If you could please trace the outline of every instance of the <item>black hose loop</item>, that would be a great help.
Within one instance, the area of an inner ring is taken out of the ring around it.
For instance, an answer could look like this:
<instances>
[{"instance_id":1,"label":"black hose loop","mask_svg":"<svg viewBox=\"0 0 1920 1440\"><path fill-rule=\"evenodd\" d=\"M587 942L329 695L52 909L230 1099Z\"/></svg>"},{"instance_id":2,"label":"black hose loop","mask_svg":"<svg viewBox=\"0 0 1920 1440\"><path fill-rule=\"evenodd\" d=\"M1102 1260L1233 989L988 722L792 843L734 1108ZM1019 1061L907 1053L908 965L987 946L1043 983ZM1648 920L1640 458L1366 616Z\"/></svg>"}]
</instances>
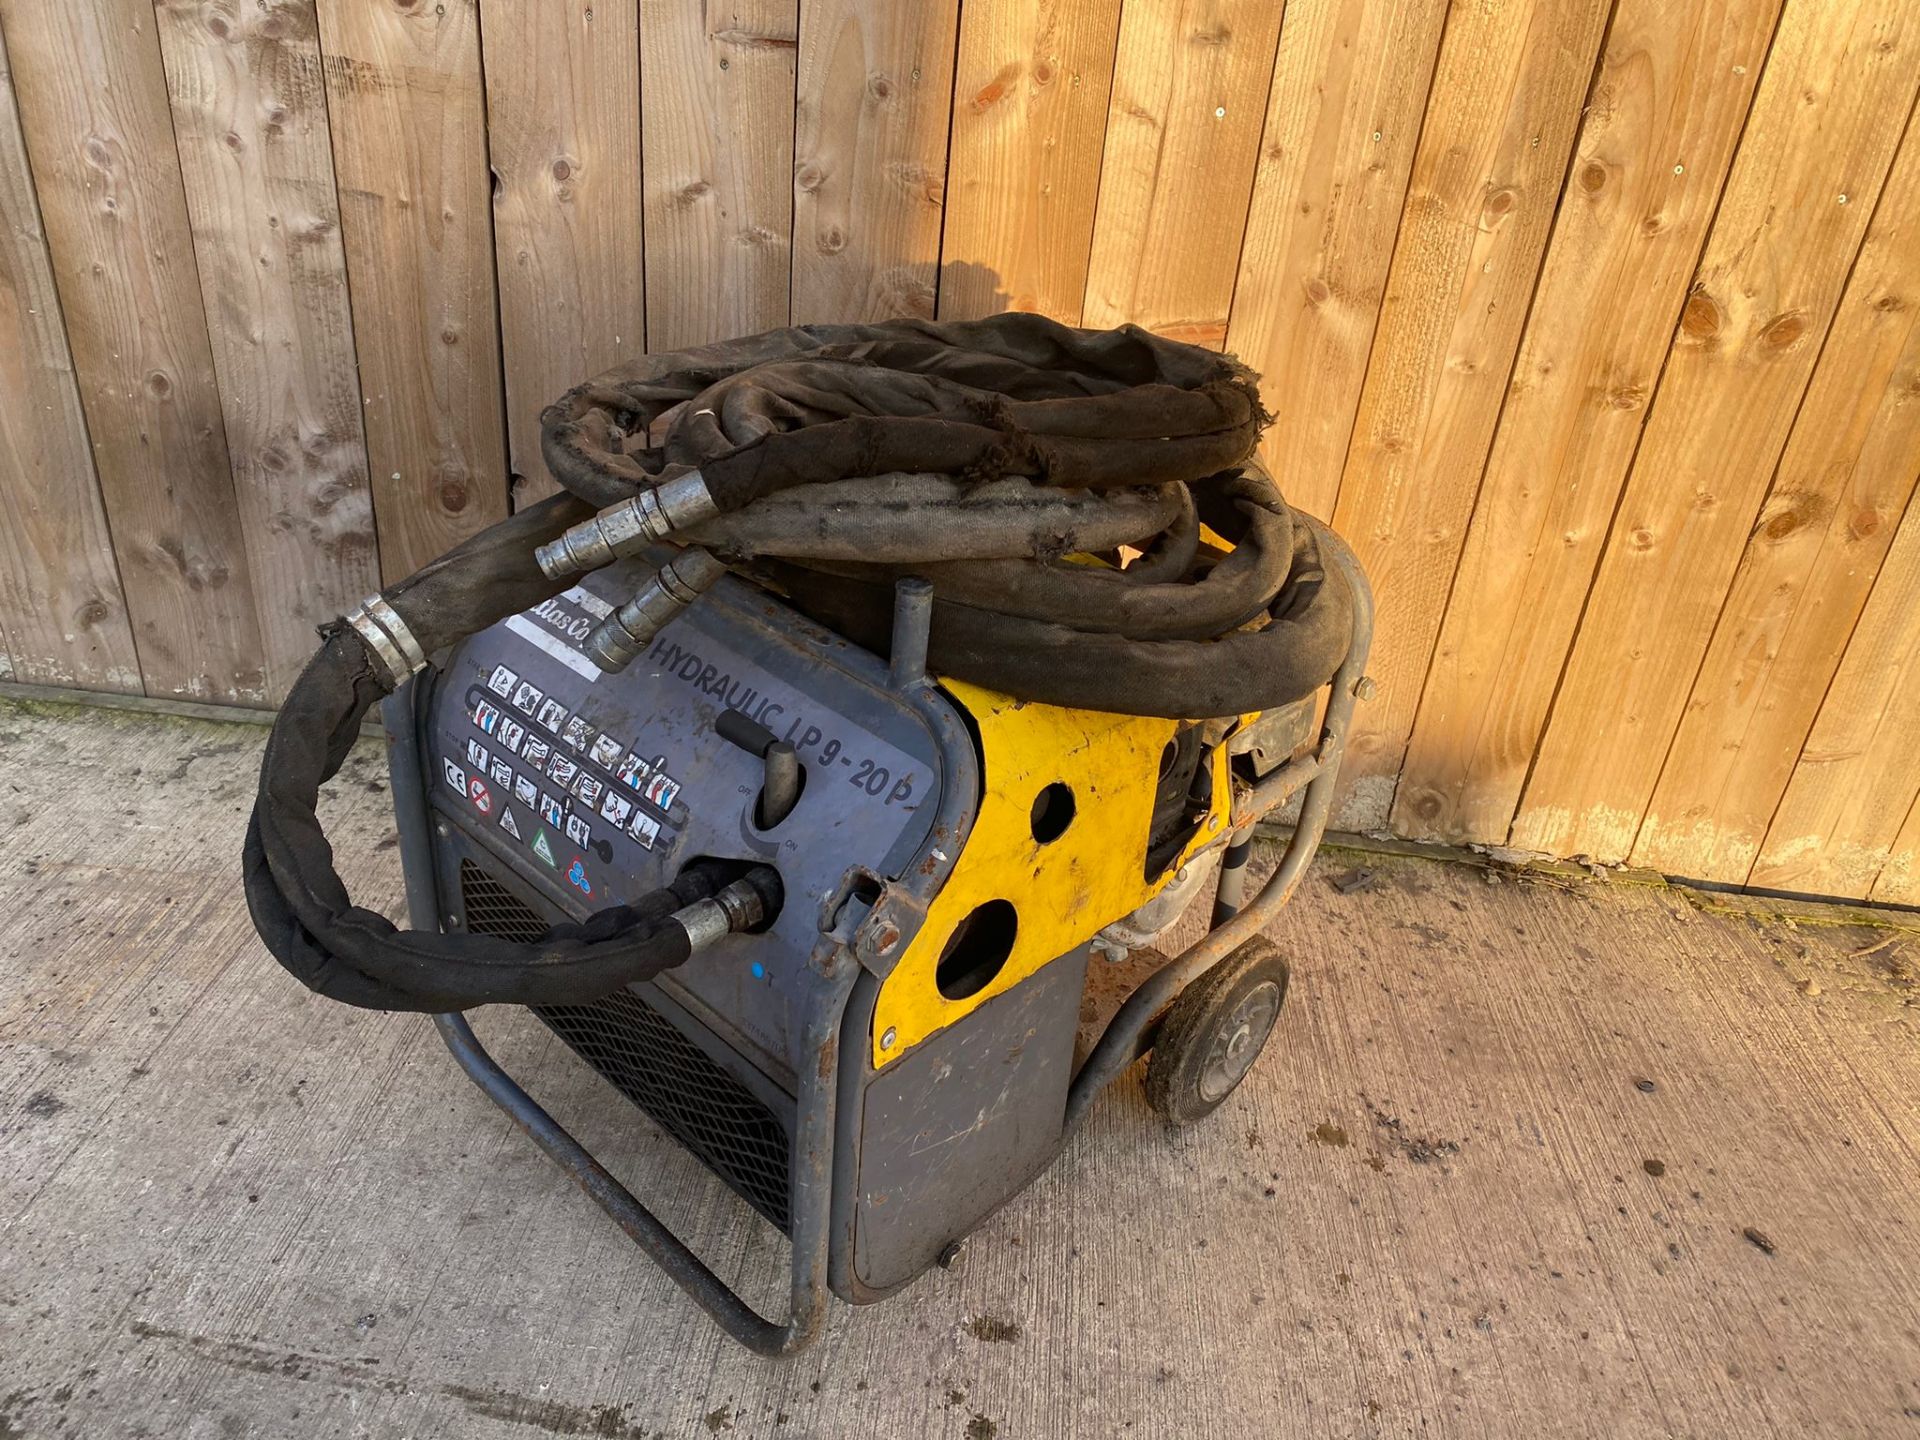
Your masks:
<instances>
[{"instance_id":1,"label":"black hose loop","mask_svg":"<svg viewBox=\"0 0 1920 1440\"><path fill-rule=\"evenodd\" d=\"M586 1003L686 960L687 932L669 918L674 911L717 892L738 873L726 864L694 864L670 885L631 902L600 911L584 923L553 926L540 940L524 945L489 936L404 930L350 900L317 815L320 789L337 773L358 736L364 715L390 690L385 668L357 632L335 623L288 695L270 733L243 855L243 883L255 927L277 960L312 991L363 1008L441 1013L491 1003L537 1005ZM538 574L529 537L566 527L584 508L566 499L537 506L468 543L464 563L434 562L386 594L427 646L437 648L537 602L561 587ZM754 878L778 904L777 876Z\"/></svg>"}]
</instances>

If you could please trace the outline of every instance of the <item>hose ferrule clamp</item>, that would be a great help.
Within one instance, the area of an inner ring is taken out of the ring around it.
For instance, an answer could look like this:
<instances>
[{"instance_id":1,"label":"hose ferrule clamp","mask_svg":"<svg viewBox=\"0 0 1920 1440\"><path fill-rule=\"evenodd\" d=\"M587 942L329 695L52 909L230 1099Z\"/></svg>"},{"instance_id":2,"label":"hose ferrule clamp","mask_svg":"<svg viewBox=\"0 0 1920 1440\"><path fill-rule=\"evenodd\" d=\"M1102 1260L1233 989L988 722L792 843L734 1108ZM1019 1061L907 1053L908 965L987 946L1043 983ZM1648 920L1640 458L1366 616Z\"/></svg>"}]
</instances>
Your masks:
<instances>
[{"instance_id":1,"label":"hose ferrule clamp","mask_svg":"<svg viewBox=\"0 0 1920 1440\"><path fill-rule=\"evenodd\" d=\"M697 901L673 913L672 917L686 932L691 953L699 953L732 931L725 908L714 899L708 898Z\"/></svg>"},{"instance_id":2,"label":"hose ferrule clamp","mask_svg":"<svg viewBox=\"0 0 1920 1440\"><path fill-rule=\"evenodd\" d=\"M691 952L698 953L729 934L743 932L761 923L766 917L766 901L752 884L743 879L732 882L712 897L699 900L673 913L672 918L687 932Z\"/></svg>"},{"instance_id":3,"label":"hose ferrule clamp","mask_svg":"<svg viewBox=\"0 0 1920 1440\"><path fill-rule=\"evenodd\" d=\"M703 478L697 469L605 509L535 551L536 560L545 576L554 580L596 569L701 522L719 513Z\"/></svg>"},{"instance_id":4,"label":"hose ferrule clamp","mask_svg":"<svg viewBox=\"0 0 1920 1440\"><path fill-rule=\"evenodd\" d=\"M719 509L702 474L696 469L642 493L638 498L650 513L649 526L654 539L664 539L692 528L717 515Z\"/></svg>"},{"instance_id":5,"label":"hose ferrule clamp","mask_svg":"<svg viewBox=\"0 0 1920 1440\"><path fill-rule=\"evenodd\" d=\"M417 640L405 622L381 594L376 591L342 617L360 636L385 668L392 686L396 688L427 665L427 660Z\"/></svg>"}]
</instances>

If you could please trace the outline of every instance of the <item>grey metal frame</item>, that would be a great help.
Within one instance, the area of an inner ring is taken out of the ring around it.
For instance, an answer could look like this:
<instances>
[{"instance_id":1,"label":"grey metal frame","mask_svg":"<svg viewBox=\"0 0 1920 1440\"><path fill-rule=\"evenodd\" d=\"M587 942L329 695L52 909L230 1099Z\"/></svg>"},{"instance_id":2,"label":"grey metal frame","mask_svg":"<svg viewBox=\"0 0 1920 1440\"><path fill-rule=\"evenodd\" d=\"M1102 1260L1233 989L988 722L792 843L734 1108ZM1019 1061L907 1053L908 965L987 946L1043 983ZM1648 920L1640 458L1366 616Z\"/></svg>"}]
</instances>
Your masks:
<instances>
[{"instance_id":1,"label":"grey metal frame","mask_svg":"<svg viewBox=\"0 0 1920 1440\"><path fill-rule=\"evenodd\" d=\"M1354 628L1349 653L1333 677L1319 745L1314 753L1282 766L1234 803L1229 832L1236 843L1249 835L1253 825L1305 785L1301 814L1279 863L1254 899L1223 920L1217 910L1212 928L1201 940L1149 977L1120 1007L1076 1076L1069 1094L1064 1134L1071 1135L1099 1092L1150 1048L1150 1027L1184 989L1263 929L1292 898L1324 835L1356 701L1361 697L1373 631L1372 592L1352 550L1330 530L1313 523L1322 554L1345 573L1354 591Z\"/></svg>"},{"instance_id":2,"label":"grey metal frame","mask_svg":"<svg viewBox=\"0 0 1920 1440\"><path fill-rule=\"evenodd\" d=\"M821 936L810 957L804 1007L805 1051L816 1063L800 1066L791 1187L792 1260L786 1318L768 1320L718 1276L493 1060L460 1013L435 1015L434 1025L466 1074L699 1305L736 1341L763 1356L791 1356L819 1337L828 1311L837 1147L858 1146L857 1126L839 1124L843 1030L850 999L862 971L885 977L963 847L939 842L959 835L970 803L959 784L944 784L929 845L939 864L911 868L870 905L859 892L880 879L850 871L823 911ZM1149 1049L1157 1022L1181 991L1259 932L1292 897L1325 832L1355 704L1366 690L1365 669L1373 633L1373 601L1367 580L1349 546L1311 520L1325 562L1346 576L1354 595L1353 633L1347 657L1333 677L1318 747L1267 776L1234 803L1228 833L1232 848L1246 845L1253 825L1305 786L1301 813L1277 868L1245 906L1223 888L1208 935L1154 973L1121 1005L1072 1082L1059 1144L1064 1147L1100 1092ZM414 684L408 683L386 703L391 772L409 908L415 928L440 928L444 912L436 887ZM937 695L924 670L930 595L920 582L904 581L897 599L892 679L942 740L967 743L959 718ZM852 1159L840 1156L843 1178ZM836 1128L847 1134L836 1148Z\"/></svg>"}]
</instances>

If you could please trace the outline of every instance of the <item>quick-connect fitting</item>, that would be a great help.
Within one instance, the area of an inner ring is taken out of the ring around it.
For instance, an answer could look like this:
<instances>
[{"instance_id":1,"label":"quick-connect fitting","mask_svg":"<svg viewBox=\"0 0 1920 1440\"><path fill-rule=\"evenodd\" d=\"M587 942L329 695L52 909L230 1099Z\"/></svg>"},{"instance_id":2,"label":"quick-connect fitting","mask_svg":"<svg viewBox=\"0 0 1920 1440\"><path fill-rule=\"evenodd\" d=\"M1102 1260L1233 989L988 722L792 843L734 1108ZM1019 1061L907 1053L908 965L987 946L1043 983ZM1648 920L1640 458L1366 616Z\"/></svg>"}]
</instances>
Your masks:
<instances>
[{"instance_id":1,"label":"quick-connect fitting","mask_svg":"<svg viewBox=\"0 0 1920 1440\"><path fill-rule=\"evenodd\" d=\"M688 547L657 573L631 598L590 633L581 648L605 673L618 673L649 646L660 630L677 618L725 573L725 565L701 547Z\"/></svg>"},{"instance_id":2,"label":"quick-connect fitting","mask_svg":"<svg viewBox=\"0 0 1920 1440\"><path fill-rule=\"evenodd\" d=\"M768 918L766 898L750 880L740 879L729 884L712 897L700 900L673 913L672 917L687 933L691 950L697 954L728 934L750 930Z\"/></svg>"},{"instance_id":3,"label":"quick-connect fitting","mask_svg":"<svg viewBox=\"0 0 1920 1440\"><path fill-rule=\"evenodd\" d=\"M636 495L567 530L557 539L536 549L535 558L543 573L556 580L601 567L657 541L664 540L719 513L702 475L695 470Z\"/></svg>"}]
</instances>

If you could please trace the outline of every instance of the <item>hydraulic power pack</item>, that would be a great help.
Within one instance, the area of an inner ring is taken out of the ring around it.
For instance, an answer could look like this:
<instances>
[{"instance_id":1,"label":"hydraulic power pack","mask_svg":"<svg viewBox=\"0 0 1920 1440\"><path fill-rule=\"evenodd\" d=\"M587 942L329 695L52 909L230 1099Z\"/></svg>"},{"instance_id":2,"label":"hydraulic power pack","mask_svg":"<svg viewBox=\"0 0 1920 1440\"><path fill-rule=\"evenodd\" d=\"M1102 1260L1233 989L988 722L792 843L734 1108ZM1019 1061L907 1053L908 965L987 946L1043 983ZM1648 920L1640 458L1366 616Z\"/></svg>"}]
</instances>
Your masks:
<instances>
[{"instance_id":1,"label":"hydraulic power pack","mask_svg":"<svg viewBox=\"0 0 1920 1440\"><path fill-rule=\"evenodd\" d=\"M1001 332L963 326L800 330L650 361L643 376L602 377L547 412L548 457L573 497L535 507L368 601L332 629L270 741L247 856L249 902L273 953L310 987L351 1003L427 1012L473 1081L736 1338L763 1353L791 1353L818 1335L832 1294L856 1304L886 1297L938 1262L1049 1164L1105 1085L1146 1055L1148 1099L1170 1123L1203 1118L1246 1077L1281 1014L1289 970L1263 929L1292 894L1322 834L1372 635L1366 578L1337 536L1288 510L1246 453L1258 414L1222 441L1203 429L1169 481L1145 458L1142 485L1041 486L1082 462L1042 451L1020 459L1017 483L969 471L929 498L927 476L866 432L853 459L784 452L808 481L727 506L720 461L631 485L624 500L595 484L632 454L672 455L671 427L740 416L726 387L750 376L760 410L821 402L822 374L775 375L783 355L888 364L915 376L1018 362L1000 383L1017 398L1036 346L1084 346L1070 389L1137 395L1142 354L1237 403L1246 381L1217 356L1148 337L1115 342L1018 316ZM676 1139L792 1245L788 1312L763 1318L556 1121L485 1049L465 1013L492 1004L522 1005L607 1083L609 1102ZM332 871L313 805L375 702L385 718L412 930L351 906ZM1247 893L1254 824L1304 791L1280 861ZM910 441L952 460L953 435L912 430ZM653 395L663 374L714 410ZM1272 672L1215 674L1215 667L1275 656ZM1019 426L1059 425L1057 411L1018 412Z\"/></svg>"}]
</instances>

